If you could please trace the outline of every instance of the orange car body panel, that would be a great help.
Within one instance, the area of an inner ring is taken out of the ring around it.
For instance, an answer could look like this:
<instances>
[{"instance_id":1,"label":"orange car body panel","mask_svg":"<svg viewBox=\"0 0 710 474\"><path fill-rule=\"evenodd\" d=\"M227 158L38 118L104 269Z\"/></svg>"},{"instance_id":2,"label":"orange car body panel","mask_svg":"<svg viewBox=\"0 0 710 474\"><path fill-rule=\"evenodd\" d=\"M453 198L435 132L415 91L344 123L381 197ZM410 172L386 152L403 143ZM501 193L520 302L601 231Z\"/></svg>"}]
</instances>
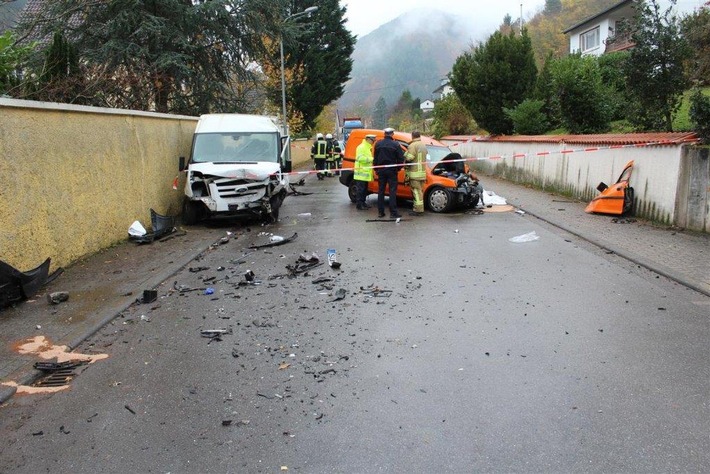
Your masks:
<instances>
[{"instance_id":1,"label":"orange car body panel","mask_svg":"<svg viewBox=\"0 0 710 474\"><path fill-rule=\"evenodd\" d=\"M634 162L632 159L626 165L619 178L616 183L611 186L605 188L604 183L601 183L597 189L602 189L601 194L595 197L585 208L585 212L616 215L621 215L628 211L628 204L626 198L630 187L629 183Z\"/></svg>"}]
</instances>

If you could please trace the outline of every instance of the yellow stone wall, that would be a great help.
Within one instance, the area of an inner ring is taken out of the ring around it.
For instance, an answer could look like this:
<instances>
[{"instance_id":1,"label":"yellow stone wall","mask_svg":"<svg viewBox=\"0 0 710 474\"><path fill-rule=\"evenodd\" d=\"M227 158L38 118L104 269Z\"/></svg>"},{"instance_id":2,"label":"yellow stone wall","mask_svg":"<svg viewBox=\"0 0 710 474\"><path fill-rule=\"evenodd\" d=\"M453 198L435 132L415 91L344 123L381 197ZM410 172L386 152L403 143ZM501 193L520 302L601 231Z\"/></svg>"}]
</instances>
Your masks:
<instances>
[{"instance_id":1,"label":"yellow stone wall","mask_svg":"<svg viewBox=\"0 0 710 474\"><path fill-rule=\"evenodd\" d=\"M52 269L67 265L87 255L126 239L129 226L137 219L149 229L151 208L162 215L177 215L181 211L183 175L177 191L172 189L173 181L178 174L178 156L188 156L197 118L191 117L66 105L0 98L0 198L2 205L0 216L0 259L24 272L38 265L48 257L52 257Z\"/></svg>"}]
</instances>

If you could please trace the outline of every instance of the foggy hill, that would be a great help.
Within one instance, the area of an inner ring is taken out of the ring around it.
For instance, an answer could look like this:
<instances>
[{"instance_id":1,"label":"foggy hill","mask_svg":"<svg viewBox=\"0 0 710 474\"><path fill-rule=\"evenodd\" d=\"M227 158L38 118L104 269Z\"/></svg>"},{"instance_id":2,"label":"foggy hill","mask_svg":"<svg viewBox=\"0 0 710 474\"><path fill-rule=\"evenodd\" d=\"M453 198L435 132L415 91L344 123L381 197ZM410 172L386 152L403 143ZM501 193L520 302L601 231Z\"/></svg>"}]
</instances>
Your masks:
<instances>
[{"instance_id":1,"label":"foggy hill","mask_svg":"<svg viewBox=\"0 0 710 474\"><path fill-rule=\"evenodd\" d=\"M414 98L431 99L433 90L439 86L441 81L450 71L456 58L470 46L472 35L455 15L429 9L419 9L406 13L357 40L353 55L353 68L350 81L346 85L344 94L338 102L338 109L349 112L369 114L380 96L384 97L388 106L392 106L407 88Z\"/></svg>"}]
</instances>

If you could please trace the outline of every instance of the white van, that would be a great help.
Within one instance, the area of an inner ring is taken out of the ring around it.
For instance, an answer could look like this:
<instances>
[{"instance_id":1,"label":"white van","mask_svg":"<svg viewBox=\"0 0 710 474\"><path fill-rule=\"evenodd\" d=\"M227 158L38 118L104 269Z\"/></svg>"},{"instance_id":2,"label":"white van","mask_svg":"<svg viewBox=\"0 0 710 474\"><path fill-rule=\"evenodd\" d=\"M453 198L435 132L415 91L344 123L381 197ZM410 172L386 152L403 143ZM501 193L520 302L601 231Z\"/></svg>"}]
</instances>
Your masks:
<instances>
[{"instance_id":1,"label":"white van","mask_svg":"<svg viewBox=\"0 0 710 474\"><path fill-rule=\"evenodd\" d=\"M191 225L204 218L223 216L256 216L273 221L278 220L279 209L287 194L290 162L287 163L288 137L282 136L280 129L270 117L240 114L208 114L201 116L195 130L190 158L186 165L181 157L180 170L186 172L185 196L182 218L184 224Z\"/></svg>"}]
</instances>

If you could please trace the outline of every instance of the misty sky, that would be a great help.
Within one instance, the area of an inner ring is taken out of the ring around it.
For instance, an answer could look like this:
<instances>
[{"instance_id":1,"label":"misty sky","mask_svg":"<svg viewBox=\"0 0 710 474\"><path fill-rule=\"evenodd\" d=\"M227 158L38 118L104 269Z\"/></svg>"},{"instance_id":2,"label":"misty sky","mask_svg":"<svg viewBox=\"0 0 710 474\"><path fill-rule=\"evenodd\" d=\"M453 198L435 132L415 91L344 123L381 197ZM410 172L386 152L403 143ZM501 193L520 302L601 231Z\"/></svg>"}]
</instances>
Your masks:
<instances>
[{"instance_id":1,"label":"misty sky","mask_svg":"<svg viewBox=\"0 0 710 474\"><path fill-rule=\"evenodd\" d=\"M420 8L432 9L433 8L458 15L464 19L467 25L480 36L472 40L481 40L493 33L502 22L504 16L508 14L515 20L520 17L522 3L523 20L528 19L544 7L545 0L477 0L340 0L340 4L347 7L347 27L356 35L360 37L365 35L380 26L396 18L407 11ZM676 4L678 12L689 12L702 4L707 0L678 0ZM667 0L663 0L659 4L668 5Z\"/></svg>"}]
</instances>

